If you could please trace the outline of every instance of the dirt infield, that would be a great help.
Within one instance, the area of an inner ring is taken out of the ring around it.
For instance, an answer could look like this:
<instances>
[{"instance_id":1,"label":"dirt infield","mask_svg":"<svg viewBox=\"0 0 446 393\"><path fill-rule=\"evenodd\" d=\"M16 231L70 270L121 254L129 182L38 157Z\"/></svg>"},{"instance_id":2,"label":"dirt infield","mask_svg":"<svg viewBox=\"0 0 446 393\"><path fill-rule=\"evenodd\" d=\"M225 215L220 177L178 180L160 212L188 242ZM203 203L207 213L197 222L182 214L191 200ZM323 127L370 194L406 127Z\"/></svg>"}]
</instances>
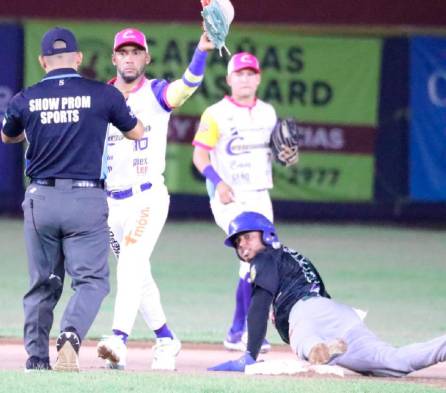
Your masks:
<instances>
[{"instance_id":1,"label":"dirt infield","mask_svg":"<svg viewBox=\"0 0 446 393\"><path fill-rule=\"evenodd\" d=\"M226 351L221 345L184 343L177 360L177 373L200 374L210 373L205 368L219 363L239 357L240 353ZM16 339L0 339L0 370L23 370L27 356L21 341ZM392 381L420 383L438 387L446 388L446 362L415 372L404 378L386 378L387 381ZM129 346L126 372L142 372L149 371L152 358L151 349L152 343L132 342ZM104 369L104 364L102 359L97 358L95 346L97 342L93 341L85 341L80 352L80 359L81 369L85 371L99 371ZM259 359L267 360L291 360L296 359L287 346L274 346L272 351L267 354L262 354ZM345 369L345 379L367 378ZM298 378L319 377L312 373L300 373L289 377ZM55 345L52 341L50 356L53 364L56 357ZM343 377L324 375L324 378L341 378Z\"/></svg>"}]
</instances>

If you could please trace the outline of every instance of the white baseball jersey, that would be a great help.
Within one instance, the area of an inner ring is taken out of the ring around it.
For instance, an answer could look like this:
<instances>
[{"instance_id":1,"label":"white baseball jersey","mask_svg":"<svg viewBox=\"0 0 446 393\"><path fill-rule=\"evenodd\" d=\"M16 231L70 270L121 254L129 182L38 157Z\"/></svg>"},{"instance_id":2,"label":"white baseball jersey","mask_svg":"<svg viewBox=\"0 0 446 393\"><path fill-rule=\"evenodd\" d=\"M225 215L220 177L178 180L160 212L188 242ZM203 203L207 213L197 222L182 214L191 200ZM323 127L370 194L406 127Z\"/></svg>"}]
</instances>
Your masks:
<instances>
[{"instance_id":1,"label":"white baseball jersey","mask_svg":"<svg viewBox=\"0 0 446 393\"><path fill-rule=\"evenodd\" d=\"M162 106L152 90L152 83L159 83L159 80L148 80L144 78L139 86L128 96L127 103L131 108L136 117L140 119L144 127L144 135L142 139L135 141L126 139L114 126L110 125L108 135L107 168L108 168L107 185L107 190L122 190L148 182L155 186L159 184L164 184L165 159L168 124L171 112Z\"/></svg>"},{"instance_id":2,"label":"white baseball jersey","mask_svg":"<svg viewBox=\"0 0 446 393\"><path fill-rule=\"evenodd\" d=\"M243 106L235 102L230 97L226 97L215 104L206 109L201 118L200 127L195 136L193 144L209 150L211 163L216 171L224 181L232 187L234 191L245 191L267 189L272 188L272 167L271 150L269 146L271 133L277 120L276 112L272 106L259 99L256 100L253 106Z\"/></svg>"}]
</instances>

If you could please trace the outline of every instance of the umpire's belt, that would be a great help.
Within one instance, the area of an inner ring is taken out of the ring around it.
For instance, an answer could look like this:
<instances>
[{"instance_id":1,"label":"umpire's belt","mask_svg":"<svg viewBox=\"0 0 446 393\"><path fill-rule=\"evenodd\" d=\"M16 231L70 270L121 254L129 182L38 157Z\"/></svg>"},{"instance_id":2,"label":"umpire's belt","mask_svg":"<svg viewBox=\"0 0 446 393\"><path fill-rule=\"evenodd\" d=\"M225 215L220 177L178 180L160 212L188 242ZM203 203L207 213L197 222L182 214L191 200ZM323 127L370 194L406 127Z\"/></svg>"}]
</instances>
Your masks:
<instances>
[{"instance_id":1,"label":"umpire's belt","mask_svg":"<svg viewBox=\"0 0 446 393\"><path fill-rule=\"evenodd\" d=\"M132 196L136 194L137 193L142 192L151 188L152 184L149 182L147 182L133 188L117 191L107 191L107 196L113 199L124 199Z\"/></svg>"},{"instance_id":2,"label":"umpire's belt","mask_svg":"<svg viewBox=\"0 0 446 393\"><path fill-rule=\"evenodd\" d=\"M71 180L72 184L72 188L99 188L103 189L104 187L104 180L79 180L73 179ZM56 182L57 179L53 178L47 178L45 179L31 179L31 183L44 186L53 187L55 186ZM70 180L68 179L62 179L65 180Z\"/></svg>"}]
</instances>

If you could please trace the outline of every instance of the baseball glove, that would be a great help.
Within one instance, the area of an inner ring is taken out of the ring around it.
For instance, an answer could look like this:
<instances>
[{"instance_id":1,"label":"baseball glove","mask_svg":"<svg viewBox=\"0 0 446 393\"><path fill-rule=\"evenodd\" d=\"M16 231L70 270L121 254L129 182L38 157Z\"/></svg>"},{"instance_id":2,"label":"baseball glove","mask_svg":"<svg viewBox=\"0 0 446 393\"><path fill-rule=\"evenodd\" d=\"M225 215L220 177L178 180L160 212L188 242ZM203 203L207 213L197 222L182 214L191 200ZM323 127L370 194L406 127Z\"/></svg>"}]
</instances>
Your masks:
<instances>
[{"instance_id":1,"label":"baseball glove","mask_svg":"<svg viewBox=\"0 0 446 393\"><path fill-rule=\"evenodd\" d=\"M284 166L289 166L298 162L299 154L298 156L299 150L300 135L297 123L293 118L288 118L280 120L278 120L271 134L270 146L275 160Z\"/></svg>"},{"instance_id":2,"label":"baseball glove","mask_svg":"<svg viewBox=\"0 0 446 393\"><path fill-rule=\"evenodd\" d=\"M203 7L201 14L203 18L204 28L210 40L220 52L220 57L222 54L222 49L224 48L230 56L230 53L225 44L226 38L229 32L229 28L234 18L234 9L230 0L200 0Z\"/></svg>"}]
</instances>

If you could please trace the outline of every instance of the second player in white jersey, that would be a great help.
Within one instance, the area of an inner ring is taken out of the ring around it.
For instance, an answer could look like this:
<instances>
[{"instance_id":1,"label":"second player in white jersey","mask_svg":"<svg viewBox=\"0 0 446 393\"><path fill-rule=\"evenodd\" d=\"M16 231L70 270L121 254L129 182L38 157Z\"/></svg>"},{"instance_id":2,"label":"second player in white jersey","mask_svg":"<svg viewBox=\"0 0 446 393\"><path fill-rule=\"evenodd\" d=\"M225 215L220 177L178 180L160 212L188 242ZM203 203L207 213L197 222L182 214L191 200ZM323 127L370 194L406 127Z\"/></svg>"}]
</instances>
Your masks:
<instances>
[{"instance_id":1,"label":"second player in white jersey","mask_svg":"<svg viewBox=\"0 0 446 393\"><path fill-rule=\"evenodd\" d=\"M260 66L256 57L251 54L243 52L233 56L228 65L227 81L231 89L231 96L227 97L205 110L201 118L200 125L193 142L194 148L193 161L198 170L205 176L210 200L211 209L217 224L227 233L229 224L236 216L245 211L256 211L273 220L273 210L268 190L272 187L271 151L269 147L270 136L277 119L274 108L256 97L257 89L260 83ZM224 342L225 347L231 350L246 350L242 337L246 329L246 320L251 294L251 285L249 281L249 271L245 263L240 263L239 278L236 294L236 306L231 327ZM269 343L264 341L263 350L269 350Z\"/></svg>"},{"instance_id":2,"label":"second player in white jersey","mask_svg":"<svg viewBox=\"0 0 446 393\"><path fill-rule=\"evenodd\" d=\"M139 310L146 323L156 336L156 343L153 349L152 370L175 370L175 358L182 344L168 326L160 299L159 289L151 273L150 257L167 218L170 198L164 180L165 161L168 125L172 109L181 106L199 86L203 78L207 54L214 47L203 32L190 64L181 78L170 83L164 80L147 80L144 75L145 66L150 63L150 56L144 34L138 30L129 28L116 33L112 60L117 69L117 78L111 82L123 93L136 116L141 119L144 126L144 137L136 143L129 143L118 135L113 127L109 129L107 166L108 174L106 183L109 207L109 220L111 248L118 260L117 273L117 289L112 329L113 335L102 338L97 347L98 355L106 360L107 367L122 369L126 363L126 344Z\"/></svg>"},{"instance_id":3,"label":"second player in white jersey","mask_svg":"<svg viewBox=\"0 0 446 393\"><path fill-rule=\"evenodd\" d=\"M276 112L272 106L256 97L256 92L261 80L259 63L256 57L250 53L242 52L234 55L228 63L227 81L231 89L231 96L225 98L206 109L201 118L200 124L193 142L194 148L193 161L198 170L205 176L210 200L211 209L217 224L227 233L230 222L241 213L248 211L260 213L273 222L273 211L269 191L273 187L272 174L272 154L269 146L272 131L277 121ZM249 280L249 264L240 262L239 279L236 295L236 307L231 327L224 342L225 347L231 350L246 350L246 344L243 338L246 328L246 319L251 297L251 284ZM266 351L271 347L265 339L261 350Z\"/></svg>"},{"instance_id":4,"label":"second player in white jersey","mask_svg":"<svg viewBox=\"0 0 446 393\"><path fill-rule=\"evenodd\" d=\"M272 219L273 215L271 202L268 190L273 187L271 150L269 144L271 133L277 119L275 110L272 106L257 98L252 105L244 105L227 96L217 103L206 109L202 116L199 129L193 141L195 147L208 152L211 165L219 175L224 183L230 188L229 195L230 202L227 203L225 192L219 193L218 188L211 180L207 178L207 188L209 193L211 208L217 224L226 232L230 221L236 216L248 208L261 213ZM247 274L246 264L241 264L240 275L242 279Z\"/></svg>"}]
</instances>

